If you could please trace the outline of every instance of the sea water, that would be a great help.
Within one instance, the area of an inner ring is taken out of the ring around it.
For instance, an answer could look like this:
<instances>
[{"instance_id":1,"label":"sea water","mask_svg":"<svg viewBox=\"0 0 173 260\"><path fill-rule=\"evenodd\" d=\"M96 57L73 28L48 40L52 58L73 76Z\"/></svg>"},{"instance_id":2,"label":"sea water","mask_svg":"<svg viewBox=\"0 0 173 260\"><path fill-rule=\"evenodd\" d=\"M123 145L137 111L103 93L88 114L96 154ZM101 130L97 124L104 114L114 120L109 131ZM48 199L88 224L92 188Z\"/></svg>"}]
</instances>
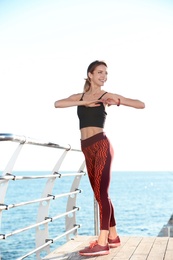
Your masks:
<instances>
[{"instance_id":1,"label":"sea water","mask_svg":"<svg viewBox=\"0 0 173 260\"><path fill-rule=\"evenodd\" d=\"M113 203L117 225L117 229L120 236L157 236L162 228L168 221L173 212L173 172L113 172L110 185L110 197ZM93 194L88 179L88 175L82 177L79 188L83 191L77 197L77 206L81 208L77 213L76 223L81 225L78 231L78 235L94 235L94 221L93 210L94 212ZM35 230L33 229L10 237L4 240L0 240L1 259L6 260L14 260L35 248ZM3 211L1 227L1 233L9 233L17 229L36 223L38 207L38 203L34 204L15 208L8 211ZM7 204L29 201L41 197L44 186L47 180L32 180L10 181L5 202ZM53 192L55 194L60 194L69 191L74 177L64 178L56 180L55 186ZM49 225L49 238L55 238L65 231L64 219L58 219ZM65 211L67 198L51 201L49 216L54 216ZM32 175L49 174L48 172L16 172L15 175ZM50 246L52 250L65 243L65 237ZM26 259L36 259L34 254Z\"/></svg>"}]
</instances>

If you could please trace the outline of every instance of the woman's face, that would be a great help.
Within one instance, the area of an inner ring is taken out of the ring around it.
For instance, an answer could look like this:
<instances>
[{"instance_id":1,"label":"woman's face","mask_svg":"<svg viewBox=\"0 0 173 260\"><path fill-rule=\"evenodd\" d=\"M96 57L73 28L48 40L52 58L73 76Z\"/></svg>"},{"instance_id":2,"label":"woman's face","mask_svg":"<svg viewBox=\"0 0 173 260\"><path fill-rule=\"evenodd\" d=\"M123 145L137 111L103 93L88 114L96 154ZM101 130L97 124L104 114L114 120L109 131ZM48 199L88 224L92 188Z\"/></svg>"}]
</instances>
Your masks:
<instances>
[{"instance_id":1,"label":"woman's face","mask_svg":"<svg viewBox=\"0 0 173 260\"><path fill-rule=\"evenodd\" d=\"M101 65L97 66L93 72L94 73L90 73L89 71L89 78L91 79L91 83L92 83L99 86L103 86L104 84L107 80L107 67L104 65Z\"/></svg>"}]
</instances>

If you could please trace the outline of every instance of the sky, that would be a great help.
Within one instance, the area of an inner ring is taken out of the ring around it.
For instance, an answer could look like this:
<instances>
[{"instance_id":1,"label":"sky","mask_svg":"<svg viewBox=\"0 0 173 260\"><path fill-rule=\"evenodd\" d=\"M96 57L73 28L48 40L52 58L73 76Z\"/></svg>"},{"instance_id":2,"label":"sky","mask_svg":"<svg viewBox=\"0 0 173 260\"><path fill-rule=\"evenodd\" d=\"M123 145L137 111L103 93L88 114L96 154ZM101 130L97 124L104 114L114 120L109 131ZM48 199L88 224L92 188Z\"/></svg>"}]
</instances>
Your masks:
<instances>
[{"instance_id":1,"label":"sky","mask_svg":"<svg viewBox=\"0 0 173 260\"><path fill-rule=\"evenodd\" d=\"M105 1L101 0L46 0L0 0L0 133L10 133L57 143L63 145L70 144L72 148L80 148L80 137L79 124L76 112L76 107L61 109L54 109L54 101L83 91L84 80L88 65L95 60L104 60L108 66L108 80L104 86L104 90L131 98L138 99L145 102L146 108L142 110L120 106L121 107L112 106L107 109L108 113L105 130L114 148L115 154L113 164L113 171L173 171L173 165L172 153L173 147L173 127L172 120L173 104L172 100L173 72L173 1L169 0L109 0ZM27 160L23 157L18 161L29 170L39 168L47 170L50 166L50 155L45 155L38 147L35 152L33 148L24 149L27 155ZM4 169L15 146L0 142L0 170ZM32 157L32 164L27 161ZM18 162L17 169L21 167ZM51 154L51 158L56 159Z\"/></svg>"}]
</instances>

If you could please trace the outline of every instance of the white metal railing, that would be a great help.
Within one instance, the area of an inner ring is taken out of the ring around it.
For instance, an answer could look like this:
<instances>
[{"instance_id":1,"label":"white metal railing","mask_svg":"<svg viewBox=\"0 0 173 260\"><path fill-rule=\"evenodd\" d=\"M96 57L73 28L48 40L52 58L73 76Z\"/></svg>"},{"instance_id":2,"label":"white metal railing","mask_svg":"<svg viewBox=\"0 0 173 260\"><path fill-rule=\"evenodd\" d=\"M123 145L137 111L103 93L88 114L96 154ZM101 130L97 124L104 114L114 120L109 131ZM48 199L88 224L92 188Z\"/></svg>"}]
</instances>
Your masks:
<instances>
[{"instance_id":1,"label":"white metal railing","mask_svg":"<svg viewBox=\"0 0 173 260\"><path fill-rule=\"evenodd\" d=\"M76 223L76 212L80 209L76 205L76 197L82 191L78 188L80 183L81 177L85 174L84 170L85 166L84 160L76 173L69 173L63 174L59 172L62 163L67 154L72 151L75 152L81 152L81 150L76 149L72 149L70 146L66 147L61 146L55 143L46 142L42 142L28 137L10 134L6 134L0 134L0 142L4 141L17 142L18 145L1 176L0 177L0 222L1 224L3 211L10 210L14 208L21 207L31 204L38 203L38 212L36 222L31 224L7 233L0 232L0 241L6 239L11 236L16 235L27 230L35 228L35 243L36 245L34 249L17 259L23 259L33 254L36 254L36 259L41 260L41 255L43 252L47 254L50 253L50 245L61 238L65 236L68 242L71 235L75 236L80 225ZM13 174L13 169L21 150L24 145L34 145L53 148L59 149L63 149L63 152L53 168L51 174L35 176L17 176ZM16 180L20 181L25 180L31 181L35 179L45 179L46 177L47 181L43 189L41 197L33 200L29 200L24 202L20 202L9 204L5 204L5 200L8 187L9 183ZM53 188L57 179L68 177L69 176L74 176L70 191L60 194L52 194ZM49 215L50 201L58 199L63 197L67 197L66 212L50 217ZM49 238L49 223L53 221L65 217L65 232L58 236L53 238ZM44 229L39 227L44 226Z\"/></svg>"}]
</instances>

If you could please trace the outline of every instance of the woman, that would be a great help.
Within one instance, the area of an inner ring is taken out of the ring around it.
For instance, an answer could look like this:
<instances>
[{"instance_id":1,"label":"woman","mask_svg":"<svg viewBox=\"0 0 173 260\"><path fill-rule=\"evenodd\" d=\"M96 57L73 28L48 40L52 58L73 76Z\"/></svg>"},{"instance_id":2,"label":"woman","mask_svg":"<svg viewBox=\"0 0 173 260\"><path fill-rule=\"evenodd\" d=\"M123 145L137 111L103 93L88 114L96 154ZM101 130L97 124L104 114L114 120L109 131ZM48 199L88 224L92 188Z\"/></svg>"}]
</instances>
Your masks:
<instances>
[{"instance_id":1,"label":"woman","mask_svg":"<svg viewBox=\"0 0 173 260\"><path fill-rule=\"evenodd\" d=\"M63 99L55 101L55 108L61 108L77 106L77 112L79 119L81 135L81 148L85 158L87 171L92 189L99 206L100 220L100 233L97 240L92 243L87 247L79 252L80 255L88 256L109 254L109 249L112 247L116 247L120 245L120 239L116 230L116 223L114 215L114 209L108 193L111 174L111 165L113 157L113 150L108 138L107 137L104 132L104 125L107 114L105 110L106 106L115 105L119 106L122 105L141 109L145 107L145 104L139 100L129 99L117 94L110 93L105 91L101 88L107 80L107 66L105 62L96 60L90 64L87 70L87 76L83 93L75 94Z\"/></svg>"}]
</instances>

